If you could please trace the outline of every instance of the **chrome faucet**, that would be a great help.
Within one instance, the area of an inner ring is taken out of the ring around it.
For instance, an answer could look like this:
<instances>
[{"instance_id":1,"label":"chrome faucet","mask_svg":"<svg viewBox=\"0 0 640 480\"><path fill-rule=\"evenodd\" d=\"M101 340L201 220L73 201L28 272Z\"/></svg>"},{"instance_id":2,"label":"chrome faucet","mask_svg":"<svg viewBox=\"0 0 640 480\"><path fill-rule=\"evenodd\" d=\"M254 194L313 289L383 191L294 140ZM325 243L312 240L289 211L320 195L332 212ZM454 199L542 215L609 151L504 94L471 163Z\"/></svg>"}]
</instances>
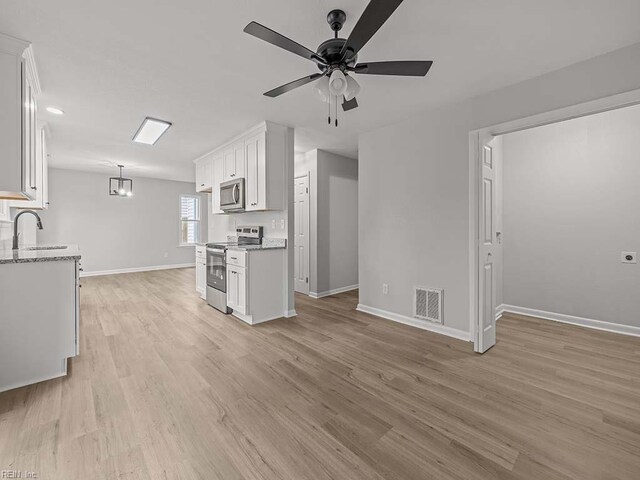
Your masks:
<instances>
[{"instance_id":1,"label":"chrome faucet","mask_svg":"<svg viewBox=\"0 0 640 480\"><path fill-rule=\"evenodd\" d=\"M18 250L18 220L21 215L28 213L32 214L36 217L37 221L37 225L38 229L42 230L43 226L41 220L39 216L35 211L31 210L24 210L19 212L14 219L14 223L13 246L13 250Z\"/></svg>"}]
</instances>

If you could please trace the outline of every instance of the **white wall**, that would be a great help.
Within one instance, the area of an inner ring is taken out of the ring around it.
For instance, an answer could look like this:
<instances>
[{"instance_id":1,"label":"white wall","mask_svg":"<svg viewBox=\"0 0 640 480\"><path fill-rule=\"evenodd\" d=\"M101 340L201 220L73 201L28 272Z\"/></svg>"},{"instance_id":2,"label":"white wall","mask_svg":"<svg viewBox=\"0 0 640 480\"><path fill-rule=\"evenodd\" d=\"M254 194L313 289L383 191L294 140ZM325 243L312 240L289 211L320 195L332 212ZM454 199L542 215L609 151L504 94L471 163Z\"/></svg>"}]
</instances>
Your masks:
<instances>
[{"instance_id":1,"label":"white wall","mask_svg":"<svg viewBox=\"0 0 640 480\"><path fill-rule=\"evenodd\" d=\"M640 216L637 211L640 204L640 105L505 135L504 140L504 304L640 327L640 265L621 264L621 251L640 251Z\"/></svg>"},{"instance_id":2,"label":"white wall","mask_svg":"<svg viewBox=\"0 0 640 480\"><path fill-rule=\"evenodd\" d=\"M359 225L360 301L362 305L384 310L396 315L411 317L413 285L444 287L444 325L468 333L470 323L469 286L469 131L640 88L640 43L631 46L474 99L427 112L421 116L363 134L359 138ZM389 295L382 295L382 282L390 285Z\"/></svg>"},{"instance_id":3,"label":"white wall","mask_svg":"<svg viewBox=\"0 0 640 480\"><path fill-rule=\"evenodd\" d=\"M322 295L332 291L358 286L358 165L357 160L321 150L313 150L296 158L296 176L309 172L310 176L310 245L309 249L310 259L310 294Z\"/></svg>"},{"instance_id":4,"label":"white wall","mask_svg":"<svg viewBox=\"0 0 640 480\"><path fill-rule=\"evenodd\" d=\"M40 213L44 227L42 231L37 232L38 244L78 244L82 252L82 262L85 273L123 269L194 263L194 247L179 247L179 194L194 194L195 186L191 183L143 178L133 178L134 197L122 198L108 196L106 175L59 169L49 169L50 208ZM206 216L203 216L202 231L206 232Z\"/></svg>"}]
</instances>

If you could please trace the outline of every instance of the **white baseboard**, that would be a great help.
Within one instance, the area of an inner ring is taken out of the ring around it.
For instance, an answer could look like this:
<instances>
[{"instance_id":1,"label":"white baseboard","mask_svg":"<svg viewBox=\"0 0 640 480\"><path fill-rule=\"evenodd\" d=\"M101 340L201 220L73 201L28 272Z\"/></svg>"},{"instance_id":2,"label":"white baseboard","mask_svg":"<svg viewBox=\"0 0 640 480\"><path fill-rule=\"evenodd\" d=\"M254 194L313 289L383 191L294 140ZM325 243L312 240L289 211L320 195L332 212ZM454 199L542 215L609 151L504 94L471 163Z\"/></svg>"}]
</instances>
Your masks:
<instances>
[{"instance_id":1,"label":"white baseboard","mask_svg":"<svg viewBox=\"0 0 640 480\"><path fill-rule=\"evenodd\" d=\"M297 316L297 313L295 309L284 312L284 317L287 318L291 318Z\"/></svg>"},{"instance_id":2,"label":"white baseboard","mask_svg":"<svg viewBox=\"0 0 640 480\"><path fill-rule=\"evenodd\" d=\"M359 311L370 314L390 320L407 325L441 334L461 340L466 341L471 341L470 333L442 325L437 324L402 315L376 308L361 304L358 304L357 309Z\"/></svg>"},{"instance_id":3,"label":"white baseboard","mask_svg":"<svg viewBox=\"0 0 640 480\"><path fill-rule=\"evenodd\" d=\"M534 317L557 322L581 326L587 328L640 337L640 327L619 324L592 319L545 311L505 304L500 306L497 310L500 311L500 317L504 313L511 313Z\"/></svg>"},{"instance_id":4,"label":"white baseboard","mask_svg":"<svg viewBox=\"0 0 640 480\"><path fill-rule=\"evenodd\" d=\"M162 270L171 269L194 267L196 263L187 263L183 264L163 265L155 266L141 267L129 268L110 270L100 271L84 272L80 272L80 277L87 277L107 275L121 274L126 273L136 273L141 272Z\"/></svg>"},{"instance_id":5,"label":"white baseboard","mask_svg":"<svg viewBox=\"0 0 640 480\"><path fill-rule=\"evenodd\" d=\"M321 292L309 292L309 296L316 299L325 297L349 291L355 290L359 288L358 284L354 285L348 286Z\"/></svg>"}]
</instances>

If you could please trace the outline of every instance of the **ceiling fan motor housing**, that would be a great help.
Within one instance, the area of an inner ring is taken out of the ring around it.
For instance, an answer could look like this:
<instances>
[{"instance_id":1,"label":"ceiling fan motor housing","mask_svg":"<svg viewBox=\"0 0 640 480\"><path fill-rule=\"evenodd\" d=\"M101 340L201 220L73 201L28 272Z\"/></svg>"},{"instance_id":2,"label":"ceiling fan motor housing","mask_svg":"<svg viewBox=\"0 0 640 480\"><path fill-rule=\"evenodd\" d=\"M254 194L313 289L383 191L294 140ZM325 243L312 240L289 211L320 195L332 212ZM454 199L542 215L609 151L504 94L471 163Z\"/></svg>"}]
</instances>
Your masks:
<instances>
[{"instance_id":1,"label":"ceiling fan motor housing","mask_svg":"<svg viewBox=\"0 0 640 480\"><path fill-rule=\"evenodd\" d=\"M339 9L334 9L328 13L327 17L327 21L334 32L340 31L342 27L346 20L346 16L345 12Z\"/></svg>"}]
</instances>

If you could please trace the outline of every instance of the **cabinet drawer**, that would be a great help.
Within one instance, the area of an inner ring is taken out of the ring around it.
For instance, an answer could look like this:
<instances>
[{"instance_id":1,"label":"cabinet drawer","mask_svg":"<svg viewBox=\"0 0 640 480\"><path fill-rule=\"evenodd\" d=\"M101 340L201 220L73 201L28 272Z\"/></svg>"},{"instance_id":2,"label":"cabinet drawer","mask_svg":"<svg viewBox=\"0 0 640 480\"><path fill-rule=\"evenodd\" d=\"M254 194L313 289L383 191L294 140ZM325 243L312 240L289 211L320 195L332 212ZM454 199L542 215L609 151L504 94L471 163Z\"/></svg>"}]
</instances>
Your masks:
<instances>
[{"instance_id":1,"label":"cabinet drawer","mask_svg":"<svg viewBox=\"0 0 640 480\"><path fill-rule=\"evenodd\" d=\"M196 245L195 249L195 253L196 259L206 259L206 246L202 245Z\"/></svg>"},{"instance_id":2,"label":"cabinet drawer","mask_svg":"<svg viewBox=\"0 0 640 480\"><path fill-rule=\"evenodd\" d=\"M226 258L227 264L236 266L241 267L246 267L246 252L237 250L228 250L226 253Z\"/></svg>"}]
</instances>

